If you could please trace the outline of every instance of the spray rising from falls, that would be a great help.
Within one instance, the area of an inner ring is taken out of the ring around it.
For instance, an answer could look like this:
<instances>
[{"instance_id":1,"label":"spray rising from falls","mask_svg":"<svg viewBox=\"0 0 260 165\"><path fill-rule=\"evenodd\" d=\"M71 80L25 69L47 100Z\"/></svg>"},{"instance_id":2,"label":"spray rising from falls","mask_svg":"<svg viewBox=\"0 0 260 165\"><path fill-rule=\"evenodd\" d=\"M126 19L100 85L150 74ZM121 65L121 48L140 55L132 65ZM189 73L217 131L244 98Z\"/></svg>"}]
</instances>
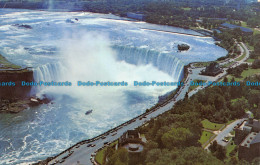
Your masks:
<instances>
[{"instance_id":1,"label":"spray rising from falls","mask_svg":"<svg viewBox=\"0 0 260 165\"><path fill-rule=\"evenodd\" d=\"M48 3L48 9L51 10L53 9L53 0L49 0Z\"/></svg>"},{"instance_id":2,"label":"spray rising from falls","mask_svg":"<svg viewBox=\"0 0 260 165\"><path fill-rule=\"evenodd\" d=\"M137 66L140 65L147 65L151 64L156 67L160 70L168 74L175 80L179 80L182 78L183 64L179 59L171 55L166 53L162 53L144 48L140 48L124 46L112 46L112 47L116 52L117 56L117 60L122 61L124 61L130 64L133 64ZM66 70L64 66L60 63L62 62L59 62L55 63L51 63L38 67L34 69L34 80L37 81L50 81L59 80L61 76L62 72Z\"/></svg>"},{"instance_id":3,"label":"spray rising from falls","mask_svg":"<svg viewBox=\"0 0 260 165\"><path fill-rule=\"evenodd\" d=\"M92 103L105 96L117 91L118 93L116 100L124 95L122 91L126 89L121 87L105 88L99 89L101 88L95 87L87 88L77 87L77 81L110 81L115 82L126 81L132 85L128 87L127 90L138 90L132 86L133 81L178 81L182 75L183 65L178 58L168 54L142 48L122 46L111 46L109 40L105 37L98 34L87 33L87 34L80 36L70 36L69 39L63 39L59 49L60 51L61 60L54 64L49 64L39 67L34 70L34 79L37 81L71 81L75 86L68 88L51 88L45 89L41 93L47 92L63 94L68 94L79 99L89 99ZM158 94L163 91L168 92L170 88L165 88L165 89L153 87L154 95ZM142 92L151 93L151 88L142 88ZM93 98L94 95L100 98Z\"/></svg>"}]
</instances>

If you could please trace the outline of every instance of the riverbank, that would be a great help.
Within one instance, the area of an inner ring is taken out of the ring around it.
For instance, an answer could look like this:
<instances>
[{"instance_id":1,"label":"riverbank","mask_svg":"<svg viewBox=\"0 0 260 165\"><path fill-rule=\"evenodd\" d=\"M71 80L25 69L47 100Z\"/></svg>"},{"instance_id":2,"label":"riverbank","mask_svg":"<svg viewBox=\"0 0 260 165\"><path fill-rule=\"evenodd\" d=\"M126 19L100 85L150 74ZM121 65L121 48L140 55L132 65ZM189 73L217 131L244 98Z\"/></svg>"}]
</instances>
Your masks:
<instances>
[{"instance_id":1,"label":"riverbank","mask_svg":"<svg viewBox=\"0 0 260 165\"><path fill-rule=\"evenodd\" d=\"M30 96L31 88L32 87L25 87L21 85L22 80L23 81L29 81L29 82L33 80L33 71L29 68L23 68L20 66L13 64L0 54L0 113L18 113L30 107L41 103L42 101L39 99L34 99Z\"/></svg>"}]
</instances>

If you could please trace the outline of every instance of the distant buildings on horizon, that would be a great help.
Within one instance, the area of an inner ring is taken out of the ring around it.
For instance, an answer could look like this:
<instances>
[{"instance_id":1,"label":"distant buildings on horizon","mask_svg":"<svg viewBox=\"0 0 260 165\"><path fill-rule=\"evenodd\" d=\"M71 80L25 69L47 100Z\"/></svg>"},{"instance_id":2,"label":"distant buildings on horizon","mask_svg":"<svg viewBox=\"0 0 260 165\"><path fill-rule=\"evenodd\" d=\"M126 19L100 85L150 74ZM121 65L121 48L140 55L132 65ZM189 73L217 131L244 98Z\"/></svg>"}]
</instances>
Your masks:
<instances>
[{"instance_id":1,"label":"distant buildings on horizon","mask_svg":"<svg viewBox=\"0 0 260 165\"><path fill-rule=\"evenodd\" d=\"M213 4L211 5L217 4L221 4L238 3L249 3L260 2L260 0L150 0L153 1L159 1L172 2L176 2L190 4ZM76 2L93 1L112 1L110 0L0 0L3 2ZM113 0L115 1L117 0Z\"/></svg>"}]
</instances>

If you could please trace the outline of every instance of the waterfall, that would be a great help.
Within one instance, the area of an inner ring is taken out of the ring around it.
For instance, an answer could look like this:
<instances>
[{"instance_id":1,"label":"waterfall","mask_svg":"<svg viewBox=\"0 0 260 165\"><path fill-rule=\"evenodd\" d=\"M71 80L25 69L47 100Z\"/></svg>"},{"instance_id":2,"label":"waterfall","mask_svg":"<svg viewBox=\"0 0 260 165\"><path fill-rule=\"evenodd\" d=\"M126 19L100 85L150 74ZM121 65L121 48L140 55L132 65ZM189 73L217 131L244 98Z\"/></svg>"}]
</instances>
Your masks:
<instances>
[{"instance_id":1,"label":"waterfall","mask_svg":"<svg viewBox=\"0 0 260 165\"><path fill-rule=\"evenodd\" d=\"M57 62L59 63L50 63L37 67L33 69L33 77L35 82L43 81L46 82L57 81L59 78L62 72L63 67L62 67L61 63ZM37 94L40 90L39 87L33 87L31 91L32 96L33 95Z\"/></svg>"},{"instance_id":2,"label":"waterfall","mask_svg":"<svg viewBox=\"0 0 260 165\"><path fill-rule=\"evenodd\" d=\"M181 80L183 77L183 70L184 64L177 58L170 54L165 53L161 53L157 51L147 49L143 48L130 47L122 46L113 46L113 48L117 53L117 60L124 61L131 64L138 65L151 64L155 67L164 72L170 75L177 81Z\"/></svg>"},{"instance_id":3,"label":"waterfall","mask_svg":"<svg viewBox=\"0 0 260 165\"><path fill-rule=\"evenodd\" d=\"M33 71L34 81L38 82L39 81L52 81L57 80L60 74L60 73L62 66L60 63L49 63L45 65L43 65L33 69Z\"/></svg>"},{"instance_id":4,"label":"waterfall","mask_svg":"<svg viewBox=\"0 0 260 165\"><path fill-rule=\"evenodd\" d=\"M183 76L183 68L184 64L177 58L170 54L165 53L161 53L156 51L143 48L130 47L122 46L113 46L113 49L116 51L117 55L117 60L122 61L124 61L131 64L137 65L141 65L152 64L153 66L166 73L173 77L174 80L177 81L181 80ZM66 72L64 66L59 62L57 63L49 63L41 66L34 69L34 81L38 82L41 81L51 82L52 81L57 81L59 80L62 73ZM37 88L33 91L37 93Z\"/></svg>"}]
</instances>

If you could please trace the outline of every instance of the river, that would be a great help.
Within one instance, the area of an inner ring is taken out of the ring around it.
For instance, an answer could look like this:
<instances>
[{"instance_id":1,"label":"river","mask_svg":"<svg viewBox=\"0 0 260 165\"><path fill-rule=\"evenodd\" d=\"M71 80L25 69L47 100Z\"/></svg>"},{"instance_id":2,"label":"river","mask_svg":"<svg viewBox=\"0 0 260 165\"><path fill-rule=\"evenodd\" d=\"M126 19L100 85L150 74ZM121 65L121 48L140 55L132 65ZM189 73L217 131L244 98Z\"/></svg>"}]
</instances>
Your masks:
<instances>
[{"instance_id":1,"label":"river","mask_svg":"<svg viewBox=\"0 0 260 165\"><path fill-rule=\"evenodd\" d=\"M73 83L73 87L34 87L32 93L40 97L45 94L53 99L53 104L43 105L25 110L17 114L0 114L0 164L28 164L56 154L81 140L90 138L102 133L142 113L157 102L159 96L175 89L177 87L133 87L133 81L140 81L177 82L183 77L183 66L191 62L200 61L211 61L227 54L227 51L215 45L213 38L204 38L197 36L188 36L171 33L165 33L161 31L168 31L191 34L201 35L191 30L157 25L134 21L112 15L77 12L56 12L14 9L0 9L0 53L13 63L33 68L35 81L69 81ZM97 81L128 82L129 86L115 87L77 87L77 81ZM183 52L178 52L177 45L182 43L190 45L190 50ZM94 109L91 114L85 115L86 110ZM154 31L144 29L155 29L160 31Z\"/></svg>"}]
</instances>

